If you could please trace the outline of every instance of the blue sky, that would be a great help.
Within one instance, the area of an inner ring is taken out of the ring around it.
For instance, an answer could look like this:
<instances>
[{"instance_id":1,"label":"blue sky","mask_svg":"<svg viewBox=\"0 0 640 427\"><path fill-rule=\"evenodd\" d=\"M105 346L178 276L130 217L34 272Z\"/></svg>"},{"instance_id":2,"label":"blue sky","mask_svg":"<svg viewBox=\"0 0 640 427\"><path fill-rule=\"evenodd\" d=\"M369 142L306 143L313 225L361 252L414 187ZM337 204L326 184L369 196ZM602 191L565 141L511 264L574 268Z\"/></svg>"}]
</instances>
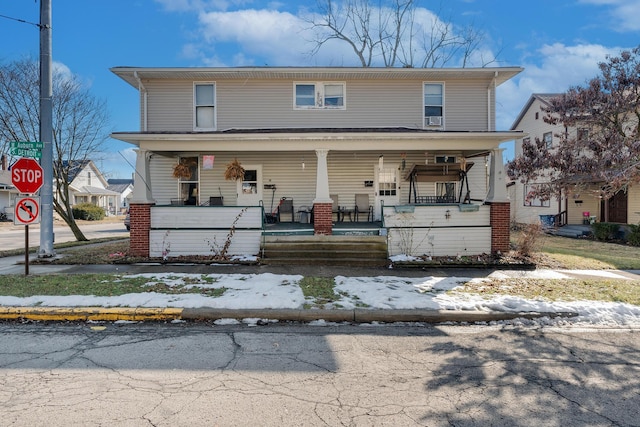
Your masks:
<instances>
[{"instance_id":1,"label":"blue sky","mask_svg":"<svg viewBox=\"0 0 640 427\"><path fill-rule=\"evenodd\" d=\"M308 55L311 48L302 18L315 1L203 0L52 0L53 61L81 77L97 97L106 99L112 119L112 131L139 131L137 91L108 71L113 66L168 67L213 66L357 66L356 58L343 46L333 45L313 56ZM624 50L640 45L640 0L540 0L536 1L498 0L421 0L419 4L423 15L435 14L441 19L461 26L471 24L486 35L480 50L486 56L498 56L497 66L523 66L525 71L499 88L497 98L497 129L507 130L532 93L563 92L573 85L580 85L598 74L597 63ZM27 56L38 57L39 32L36 26L13 20L18 19L34 23L39 22L39 0L0 0L0 61L9 61ZM98 165L108 178L129 178L133 170L124 159L135 165L132 145L109 139L107 151Z\"/></svg>"}]
</instances>

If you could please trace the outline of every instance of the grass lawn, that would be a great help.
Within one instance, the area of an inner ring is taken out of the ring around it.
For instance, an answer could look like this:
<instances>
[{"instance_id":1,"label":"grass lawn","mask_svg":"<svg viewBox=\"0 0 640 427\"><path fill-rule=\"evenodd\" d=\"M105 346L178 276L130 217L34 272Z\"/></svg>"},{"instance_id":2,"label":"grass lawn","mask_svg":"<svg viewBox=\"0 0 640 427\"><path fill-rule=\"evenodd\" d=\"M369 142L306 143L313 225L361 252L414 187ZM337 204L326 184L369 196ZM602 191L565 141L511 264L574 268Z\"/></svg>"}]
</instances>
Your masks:
<instances>
[{"instance_id":1,"label":"grass lawn","mask_svg":"<svg viewBox=\"0 0 640 427\"><path fill-rule=\"evenodd\" d=\"M123 280L121 275L89 274L74 275L42 275L20 276L0 275L0 295L22 297L36 295L92 295L103 296L142 292L183 293L205 293L211 296L222 295L224 289L204 289L197 286L170 286L161 282L151 283L141 279ZM628 280L596 279L585 280L580 279L545 280L539 279L509 279L485 281L478 283L467 283L461 291L485 295L506 294L532 299L561 300L590 300L618 302L640 305L640 281ZM601 269L640 269L640 248L614 243L607 243L584 239L574 239L541 234L536 236L531 257L541 268L594 270ZM128 240L64 248L64 256L56 262L68 264L100 264L137 261L128 257ZM318 306L336 301L340 297L334 291L334 282L332 278L305 277L300 285L306 297L315 299ZM517 245L522 236L518 231L512 234L512 243Z\"/></svg>"}]
</instances>

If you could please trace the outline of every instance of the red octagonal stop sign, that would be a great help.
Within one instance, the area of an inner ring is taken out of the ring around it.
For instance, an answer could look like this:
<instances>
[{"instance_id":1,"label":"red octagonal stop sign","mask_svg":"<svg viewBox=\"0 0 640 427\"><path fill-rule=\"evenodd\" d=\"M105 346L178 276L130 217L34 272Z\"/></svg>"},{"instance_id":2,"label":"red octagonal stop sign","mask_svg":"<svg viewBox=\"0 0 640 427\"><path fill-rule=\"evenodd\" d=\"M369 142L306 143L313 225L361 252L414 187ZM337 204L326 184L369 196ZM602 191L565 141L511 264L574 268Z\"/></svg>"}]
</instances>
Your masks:
<instances>
[{"instance_id":1,"label":"red octagonal stop sign","mask_svg":"<svg viewBox=\"0 0 640 427\"><path fill-rule=\"evenodd\" d=\"M43 170L36 160L29 158L21 158L12 165L11 170L12 184L22 193L35 193L40 189L43 184Z\"/></svg>"}]
</instances>

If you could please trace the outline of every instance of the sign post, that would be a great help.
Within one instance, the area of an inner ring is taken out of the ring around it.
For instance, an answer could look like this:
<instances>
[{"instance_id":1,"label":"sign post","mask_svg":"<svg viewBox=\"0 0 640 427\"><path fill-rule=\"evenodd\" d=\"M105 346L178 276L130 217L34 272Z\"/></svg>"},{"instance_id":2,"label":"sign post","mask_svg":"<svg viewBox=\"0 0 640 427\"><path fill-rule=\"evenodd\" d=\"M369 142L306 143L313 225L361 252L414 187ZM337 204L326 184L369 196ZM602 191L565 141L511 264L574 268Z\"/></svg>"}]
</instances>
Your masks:
<instances>
[{"instance_id":1,"label":"sign post","mask_svg":"<svg viewBox=\"0 0 640 427\"><path fill-rule=\"evenodd\" d=\"M43 170L36 160L24 157L19 159L12 165L11 170L12 183L21 193L30 194L36 193L43 186ZM40 222L40 208L39 199L35 197L27 197L16 200L14 216L14 224L19 225L25 225L25 275L29 275L29 243L28 228L29 224Z\"/></svg>"}]
</instances>

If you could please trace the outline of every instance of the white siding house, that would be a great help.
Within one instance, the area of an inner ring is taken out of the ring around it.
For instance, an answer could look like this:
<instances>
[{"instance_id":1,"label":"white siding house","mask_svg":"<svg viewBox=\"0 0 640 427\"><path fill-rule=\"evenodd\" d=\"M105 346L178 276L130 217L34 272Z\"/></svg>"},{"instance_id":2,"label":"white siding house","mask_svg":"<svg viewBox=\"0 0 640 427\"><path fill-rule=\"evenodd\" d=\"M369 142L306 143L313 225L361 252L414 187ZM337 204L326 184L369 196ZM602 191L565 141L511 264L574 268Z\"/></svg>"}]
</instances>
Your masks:
<instances>
[{"instance_id":1,"label":"white siding house","mask_svg":"<svg viewBox=\"0 0 640 427\"><path fill-rule=\"evenodd\" d=\"M356 195L368 197L372 215L357 215L358 221L370 224L379 234L388 235L390 253L401 251L397 229L409 227L417 235L439 236L438 253L446 255L487 253L508 250L509 205L499 144L521 137L521 132L495 130L495 88L520 72L521 68L444 69L247 67L243 68L149 68L118 67L111 70L140 93L140 131L114 132L112 137L138 146L136 177L131 204L131 251L140 255L159 254L162 246L180 247L180 254L202 253L206 248L202 234L229 230L229 216L236 219L243 207L247 219L231 224L246 235L239 239L236 251L259 252L259 236L269 230L266 225L277 216L282 199L292 202L293 214L285 218L299 224L311 220L310 234L335 235L343 222L356 221ZM229 164L237 160L246 171L242 180L224 179ZM188 169L185 176L175 178L173 169L181 163ZM220 201L226 210L217 221L215 211ZM195 226L185 215L203 216ZM401 206L414 206L413 215L406 215ZM255 206L264 212L255 217ZM423 246L414 251L429 252ZM465 240L455 237L465 232Z\"/></svg>"},{"instance_id":2,"label":"white siding house","mask_svg":"<svg viewBox=\"0 0 640 427\"><path fill-rule=\"evenodd\" d=\"M557 217L556 224L560 225L569 224L587 224L594 221L605 221L605 209L608 209L609 221L635 224L640 222L640 188L636 186L632 187L626 192L621 192L608 201L608 207L591 191L584 191L572 194L562 194L545 201L533 198L527 198L528 190L537 183L524 183L516 181L512 194L511 217L514 222L524 224L539 222L541 215L553 215ZM548 143L548 148L557 148L559 143L558 135L566 132L570 135L576 133L578 129L565 129L562 124L553 125L545 122L543 118L546 113L542 110L550 106L549 100L561 94L533 94L523 108L511 128L515 131L523 131L523 138L516 139L515 148L515 157L522 155L522 145L524 140L529 139L534 142L537 138Z\"/></svg>"}]
</instances>

